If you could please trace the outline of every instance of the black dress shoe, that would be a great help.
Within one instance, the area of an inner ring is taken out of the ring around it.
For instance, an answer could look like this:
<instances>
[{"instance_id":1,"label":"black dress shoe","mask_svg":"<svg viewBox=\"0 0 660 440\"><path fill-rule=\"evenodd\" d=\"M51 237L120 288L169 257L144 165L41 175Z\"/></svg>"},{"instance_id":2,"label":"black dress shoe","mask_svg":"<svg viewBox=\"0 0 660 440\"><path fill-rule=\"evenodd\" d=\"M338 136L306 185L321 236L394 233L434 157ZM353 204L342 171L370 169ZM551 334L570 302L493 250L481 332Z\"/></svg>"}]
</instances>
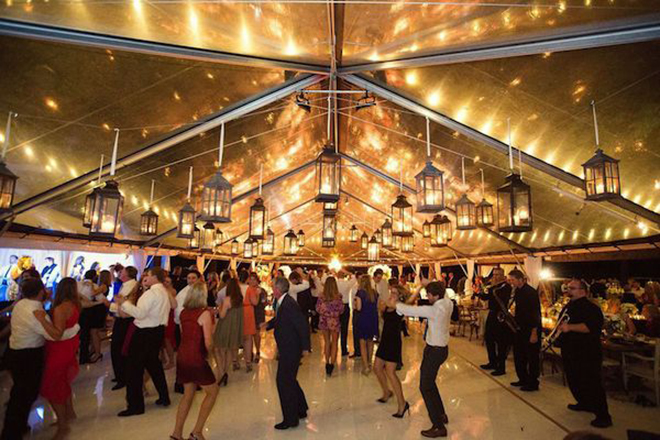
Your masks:
<instances>
[{"instance_id":1,"label":"black dress shoe","mask_svg":"<svg viewBox=\"0 0 660 440\"><path fill-rule=\"evenodd\" d=\"M123 388L127 385L118 382L110 389L113 390L118 390Z\"/></svg>"},{"instance_id":2,"label":"black dress shoe","mask_svg":"<svg viewBox=\"0 0 660 440\"><path fill-rule=\"evenodd\" d=\"M293 423L289 423L284 421L280 423L279 423L274 426L275 429L280 430L285 430L291 428L297 427L299 424L297 421Z\"/></svg>"},{"instance_id":3,"label":"black dress shoe","mask_svg":"<svg viewBox=\"0 0 660 440\"><path fill-rule=\"evenodd\" d=\"M524 383L520 381L514 381L516 382L511 382L510 384L511 386L522 387L524 386Z\"/></svg>"},{"instance_id":4,"label":"black dress shoe","mask_svg":"<svg viewBox=\"0 0 660 440\"><path fill-rule=\"evenodd\" d=\"M580 412L591 412L591 410L587 407L578 403L579 404L568 404L567 407L570 410Z\"/></svg>"},{"instance_id":5,"label":"black dress shoe","mask_svg":"<svg viewBox=\"0 0 660 440\"><path fill-rule=\"evenodd\" d=\"M433 427L430 429L421 431L421 435L428 438L432 438L447 437L447 431L446 427L442 426L443 427Z\"/></svg>"},{"instance_id":6,"label":"black dress shoe","mask_svg":"<svg viewBox=\"0 0 660 440\"><path fill-rule=\"evenodd\" d=\"M118 417L127 417L144 414L144 410L140 411L126 409L122 411L117 414Z\"/></svg>"},{"instance_id":7,"label":"black dress shoe","mask_svg":"<svg viewBox=\"0 0 660 440\"><path fill-rule=\"evenodd\" d=\"M590 422L591 426L599 428L607 428L613 425L612 420L610 416L606 416L608 417L597 417L593 420Z\"/></svg>"},{"instance_id":8,"label":"black dress shoe","mask_svg":"<svg viewBox=\"0 0 660 440\"><path fill-rule=\"evenodd\" d=\"M539 390L539 386L537 385L525 385L520 388L522 390L520 391L530 392L537 391Z\"/></svg>"},{"instance_id":9,"label":"black dress shoe","mask_svg":"<svg viewBox=\"0 0 660 440\"><path fill-rule=\"evenodd\" d=\"M488 363L486 364L480 365L480 368L486 370L495 370L496 368L496 366L492 364Z\"/></svg>"},{"instance_id":10,"label":"black dress shoe","mask_svg":"<svg viewBox=\"0 0 660 440\"><path fill-rule=\"evenodd\" d=\"M170 406L171 402L169 399L167 399L159 398L155 403L160 406L166 407Z\"/></svg>"},{"instance_id":11,"label":"black dress shoe","mask_svg":"<svg viewBox=\"0 0 660 440\"><path fill-rule=\"evenodd\" d=\"M490 373L493 376L502 376L506 374L505 371L501 370L496 370Z\"/></svg>"}]
</instances>

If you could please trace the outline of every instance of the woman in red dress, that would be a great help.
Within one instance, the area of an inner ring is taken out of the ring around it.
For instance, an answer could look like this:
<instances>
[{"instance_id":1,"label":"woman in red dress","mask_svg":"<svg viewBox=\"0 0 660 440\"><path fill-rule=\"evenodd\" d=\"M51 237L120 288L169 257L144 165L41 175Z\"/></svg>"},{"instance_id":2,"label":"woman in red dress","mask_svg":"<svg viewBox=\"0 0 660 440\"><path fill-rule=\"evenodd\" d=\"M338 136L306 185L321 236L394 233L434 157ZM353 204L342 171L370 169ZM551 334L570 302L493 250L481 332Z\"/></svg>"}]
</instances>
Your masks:
<instances>
[{"instance_id":1,"label":"woman in red dress","mask_svg":"<svg viewBox=\"0 0 660 440\"><path fill-rule=\"evenodd\" d=\"M63 439L69 432L69 422L76 417L72 402L72 395L71 384L79 370L76 354L79 346L79 338L77 334L73 337L65 340L61 339L65 330L74 326L78 323L81 307L76 281L72 278L63 278L58 285L52 311L52 322L47 319L45 311L41 310L35 311L34 314L54 341L46 341L45 350L45 364L40 393L51 405L57 417L57 431L54 439Z\"/></svg>"},{"instance_id":2,"label":"woman in red dress","mask_svg":"<svg viewBox=\"0 0 660 440\"><path fill-rule=\"evenodd\" d=\"M177 360L176 383L182 384L184 388L184 394L178 406L175 426L170 440L183 440L183 428L193 402L197 387L201 386L205 394L204 399L201 405L195 426L190 435L189 440L205 440L203 433L204 425L216 401L219 389L213 372L207 360L208 354L213 348L214 321L213 316L207 306L207 288L203 281L198 281L190 290L180 316L181 336L181 343L178 350Z\"/></svg>"}]
</instances>

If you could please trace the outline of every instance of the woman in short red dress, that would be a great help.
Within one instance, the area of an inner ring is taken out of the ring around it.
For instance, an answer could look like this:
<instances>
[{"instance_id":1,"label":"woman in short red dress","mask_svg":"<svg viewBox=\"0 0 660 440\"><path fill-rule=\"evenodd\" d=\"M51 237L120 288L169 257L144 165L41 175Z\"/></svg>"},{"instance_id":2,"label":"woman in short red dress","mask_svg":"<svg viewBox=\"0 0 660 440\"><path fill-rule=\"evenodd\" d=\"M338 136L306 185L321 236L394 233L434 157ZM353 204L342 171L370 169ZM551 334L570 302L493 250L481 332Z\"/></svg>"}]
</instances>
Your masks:
<instances>
[{"instance_id":1,"label":"woman in short red dress","mask_svg":"<svg viewBox=\"0 0 660 440\"><path fill-rule=\"evenodd\" d=\"M78 324L81 307L76 280L72 278L63 278L58 285L53 305L52 322L46 318L46 313L42 310L36 311L35 315L45 329L54 340L45 342L45 364L40 393L52 406L57 417L57 432L54 439L64 438L69 432L69 421L76 417L72 402L72 392L71 385L79 370L76 353L79 345L79 338L77 334L73 337L65 340L61 339L64 331Z\"/></svg>"},{"instance_id":2,"label":"woman in short red dress","mask_svg":"<svg viewBox=\"0 0 660 440\"><path fill-rule=\"evenodd\" d=\"M177 361L176 382L182 384L184 388L184 394L179 404L174 430L170 438L174 440L182 440L184 425L194 399L197 387L201 386L205 394L204 399L201 405L196 423L188 439L195 440L205 440L203 433L205 423L215 403L219 389L213 372L207 360L208 354L212 351L213 345L214 323L213 316L207 306L207 288L203 281L198 281L190 290L180 316L181 334L181 343L178 350Z\"/></svg>"}]
</instances>

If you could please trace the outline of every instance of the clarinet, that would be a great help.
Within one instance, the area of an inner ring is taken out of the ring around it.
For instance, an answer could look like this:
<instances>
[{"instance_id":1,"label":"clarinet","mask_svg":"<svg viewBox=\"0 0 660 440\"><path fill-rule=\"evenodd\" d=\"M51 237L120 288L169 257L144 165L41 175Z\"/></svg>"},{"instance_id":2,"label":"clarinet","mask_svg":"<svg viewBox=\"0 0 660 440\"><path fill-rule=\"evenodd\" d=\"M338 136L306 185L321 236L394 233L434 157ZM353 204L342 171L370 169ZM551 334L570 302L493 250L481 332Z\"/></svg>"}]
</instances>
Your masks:
<instances>
[{"instance_id":1,"label":"clarinet","mask_svg":"<svg viewBox=\"0 0 660 440\"><path fill-rule=\"evenodd\" d=\"M548 336L544 339L542 348L541 352L543 353L550 349L556 342L562 333L559 329L563 323L567 323L570 321L570 317L567 312L567 308L564 308L558 317L557 322L555 326Z\"/></svg>"}]
</instances>

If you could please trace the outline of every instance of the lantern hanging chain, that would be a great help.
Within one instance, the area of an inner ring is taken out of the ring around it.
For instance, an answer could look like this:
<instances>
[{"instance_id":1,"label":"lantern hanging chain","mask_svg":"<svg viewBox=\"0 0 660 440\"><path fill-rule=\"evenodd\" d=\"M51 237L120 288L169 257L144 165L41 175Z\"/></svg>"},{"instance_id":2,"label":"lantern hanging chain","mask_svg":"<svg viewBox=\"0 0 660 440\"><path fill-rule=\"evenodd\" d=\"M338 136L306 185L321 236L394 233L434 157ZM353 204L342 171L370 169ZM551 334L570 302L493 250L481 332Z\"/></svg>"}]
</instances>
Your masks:
<instances>
[{"instance_id":1,"label":"lantern hanging chain","mask_svg":"<svg viewBox=\"0 0 660 440\"><path fill-rule=\"evenodd\" d=\"M115 128L115 138L114 142L112 155L111 164L110 176L113 177L115 176L116 168L117 155L118 151L118 145L120 129Z\"/></svg>"},{"instance_id":2,"label":"lantern hanging chain","mask_svg":"<svg viewBox=\"0 0 660 440\"><path fill-rule=\"evenodd\" d=\"M511 134L510 118L507 118L508 143L509 159L509 167L512 172L514 170L513 159L512 145Z\"/></svg>"},{"instance_id":3,"label":"lantern hanging chain","mask_svg":"<svg viewBox=\"0 0 660 440\"><path fill-rule=\"evenodd\" d=\"M224 147L225 123L223 122L220 127L220 134L219 147L218 168L220 169L222 165Z\"/></svg>"},{"instance_id":4,"label":"lantern hanging chain","mask_svg":"<svg viewBox=\"0 0 660 440\"><path fill-rule=\"evenodd\" d=\"M480 168L481 179L482 187L482 198L485 199L485 183L484 172L482 168Z\"/></svg>"},{"instance_id":5,"label":"lantern hanging chain","mask_svg":"<svg viewBox=\"0 0 660 440\"><path fill-rule=\"evenodd\" d=\"M192 184L193 182L193 167L191 166L189 170L189 181L188 186L187 199L189 203L191 199Z\"/></svg>"},{"instance_id":6,"label":"lantern hanging chain","mask_svg":"<svg viewBox=\"0 0 660 440\"><path fill-rule=\"evenodd\" d=\"M431 150L430 129L430 120L427 116L426 119L426 135L427 153L427 157L429 161L431 158Z\"/></svg>"},{"instance_id":7,"label":"lantern hanging chain","mask_svg":"<svg viewBox=\"0 0 660 440\"><path fill-rule=\"evenodd\" d=\"M522 153L521 148L518 148L519 169L521 180L523 176L522 157Z\"/></svg>"},{"instance_id":8,"label":"lantern hanging chain","mask_svg":"<svg viewBox=\"0 0 660 440\"><path fill-rule=\"evenodd\" d=\"M149 207L151 208L153 204L154 193L155 185L155 179L152 179L151 184L150 198Z\"/></svg>"},{"instance_id":9,"label":"lantern hanging chain","mask_svg":"<svg viewBox=\"0 0 660 440\"><path fill-rule=\"evenodd\" d=\"M99 185L101 184L104 159L105 158L103 154L102 153L101 157L99 169L98 184Z\"/></svg>"},{"instance_id":10,"label":"lantern hanging chain","mask_svg":"<svg viewBox=\"0 0 660 440\"><path fill-rule=\"evenodd\" d=\"M400 169L400 192L403 193L403 166L401 166Z\"/></svg>"},{"instance_id":11,"label":"lantern hanging chain","mask_svg":"<svg viewBox=\"0 0 660 440\"><path fill-rule=\"evenodd\" d=\"M596 105L594 100L592 100L591 103L593 114L594 125L595 135L596 147L598 150L599 146L599 135L596 110Z\"/></svg>"},{"instance_id":12,"label":"lantern hanging chain","mask_svg":"<svg viewBox=\"0 0 660 440\"><path fill-rule=\"evenodd\" d=\"M330 94L327 98L328 106L327 128L327 137L329 143L331 140L331 122L332 112L331 97Z\"/></svg>"},{"instance_id":13,"label":"lantern hanging chain","mask_svg":"<svg viewBox=\"0 0 660 440\"><path fill-rule=\"evenodd\" d=\"M466 184L465 177L465 158L463 157L461 158L462 172L462 182L464 188Z\"/></svg>"},{"instance_id":14,"label":"lantern hanging chain","mask_svg":"<svg viewBox=\"0 0 660 440\"><path fill-rule=\"evenodd\" d=\"M11 128L12 118L19 116L15 113L9 110L6 126L4 141L3 145L2 154L0 157L0 161L4 161L8 148L10 141Z\"/></svg>"},{"instance_id":15,"label":"lantern hanging chain","mask_svg":"<svg viewBox=\"0 0 660 440\"><path fill-rule=\"evenodd\" d=\"M263 173L263 162L260 166L259 181L259 188L258 193L260 197L262 195L262 191Z\"/></svg>"}]
</instances>

